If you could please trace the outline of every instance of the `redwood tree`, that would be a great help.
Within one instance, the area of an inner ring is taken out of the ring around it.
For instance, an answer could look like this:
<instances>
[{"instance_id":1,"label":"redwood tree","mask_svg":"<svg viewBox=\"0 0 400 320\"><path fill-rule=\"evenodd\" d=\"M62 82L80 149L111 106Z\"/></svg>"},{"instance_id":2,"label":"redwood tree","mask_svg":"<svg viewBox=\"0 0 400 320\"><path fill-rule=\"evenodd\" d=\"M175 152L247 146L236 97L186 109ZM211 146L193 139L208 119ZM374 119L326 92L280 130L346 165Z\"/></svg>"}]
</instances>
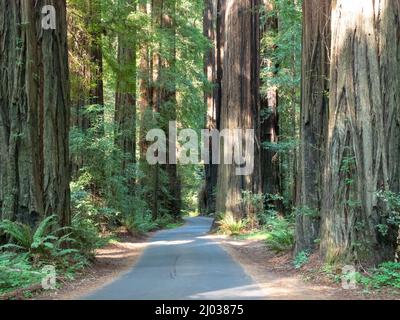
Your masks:
<instances>
[{"instance_id":1,"label":"redwood tree","mask_svg":"<svg viewBox=\"0 0 400 320\"><path fill-rule=\"evenodd\" d=\"M136 162L136 74L136 43L132 38L131 33L136 31L129 27L128 30L122 32L118 35L117 78L115 100L115 109L116 143L124 154L121 166L123 172L127 169L128 165ZM125 1L123 4L123 10L128 13L132 11L133 2ZM124 19L125 23L127 18L125 15ZM131 178L131 185L134 179Z\"/></svg>"},{"instance_id":2,"label":"redwood tree","mask_svg":"<svg viewBox=\"0 0 400 320\"><path fill-rule=\"evenodd\" d=\"M388 211L385 204L376 196L379 190L399 192L400 174L399 158L400 154L399 142L400 134L399 116L400 96L400 19L400 2L396 0L337 0L332 3L332 32L329 118L324 180L322 184L324 188L322 202L322 228L321 251L328 261L341 260L353 260L373 263L394 258L396 242L396 230L390 227L386 235L380 232L379 225L387 224Z\"/></svg>"},{"instance_id":3,"label":"redwood tree","mask_svg":"<svg viewBox=\"0 0 400 320\"><path fill-rule=\"evenodd\" d=\"M260 174L259 129L259 83L260 58L259 53L259 34L260 30L259 15L259 1L247 0L227 0L224 15L224 28L223 37L224 49L222 57L223 73L221 91L221 110L220 129L254 129L256 138L254 160L255 167L253 173L247 176L236 175L236 165L224 164L219 165L218 174L216 211L240 219L251 215L251 209L242 202L242 192L247 191L258 194L261 190Z\"/></svg>"},{"instance_id":4,"label":"redwood tree","mask_svg":"<svg viewBox=\"0 0 400 320\"><path fill-rule=\"evenodd\" d=\"M275 71L278 67L271 57L276 49L276 45L265 41L267 43L262 47L262 52L261 67L267 70L262 86L265 91L261 96L261 143L264 144L261 150L261 161L262 189L263 193L273 195L281 194L280 171L280 167L279 154L275 151L268 148L265 144L278 144L279 132L278 98L279 96L277 86L273 83L273 79L276 75ZM263 0L265 18L265 22L262 27L261 40L269 40L268 39L270 35L275 35L278 31L278 17L271 13L274 9L273 4L271 0ZM282 203L276 200L274 204L280 212L282 208Z\"/></svg>"},{"instance_id":5,"label":"redwood tree","mask_svg":"<svg viewBox=\"0 0 400 320\"><path fill-rule=\"evenodd\" d=\"M68 225L70 221L70 194L69 190L70 172L68 143L69 125L69 94L66 15L66 2L61 0L37 1L17 0L13 1L1 0L0 5L0 76L2 80L0 87L0 147L1 151L0 180L0 206L1 218L22 221L33 225L46 216L57 215L61 225ZM41 23L42 19L41 10L44 5L53 5L56 10L56 29L43 30Z\"/></svg>"},{"instance_id":6,"label":"redwood tree","mask_svg":"<svg viewBox=\"0 0 400 320\"><path fill-rule=\"evenodd\" d=\"M299 151L299 160L297 176L297 191L296 242L296 252L315 248L315 242L319 237L321 204L323 187L322 183L324 152L326 139L328 115L329 67L331 0L310 0L303 3L302 76L301 129L300 137L301 141Z\"/></svg>"},{"instance_id":7,"label":"redwood tree","mask_svg":"<svg viewBox=\"0 0 400 320\"><path fill-rule=\"evenodd\" d=\"M220 98L221 80L218 76L221 65L217 60L220 54L221 48L219 38L220 40L221 27L222 23L221 14L218 14L218 10L221 5L221 1L215 0L205 0L204 6L203 29L204 36L209 40L210 48L204 53L204 70L208 83L209 87L205 90L204 97L205 104L207 109L206 114L206 128L210 130L219 129ZM215 214L215 191L217 183L218 164L205 164L205 186L201 196L204 201L201 205L202 214ZM210 160L212 158L212 146L210 142L209 149Z\"/></svg>"}]
</instances>

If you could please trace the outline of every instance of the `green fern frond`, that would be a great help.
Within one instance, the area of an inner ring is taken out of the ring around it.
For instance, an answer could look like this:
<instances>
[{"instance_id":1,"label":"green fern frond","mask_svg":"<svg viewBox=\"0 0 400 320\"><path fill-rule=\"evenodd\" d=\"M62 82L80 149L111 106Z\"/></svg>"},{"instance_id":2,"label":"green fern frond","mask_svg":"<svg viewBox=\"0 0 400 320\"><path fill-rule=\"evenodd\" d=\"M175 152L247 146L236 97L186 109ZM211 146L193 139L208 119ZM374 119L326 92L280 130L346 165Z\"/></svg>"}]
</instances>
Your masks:
<instances>
[{"instance_id":1,"label":"green fern frond","mask_svg":"<svg viewBox=\"0 0 400 320\"><path fill-rule=\"evenodd\" d=\"M13 242L14 243L28 250L29 250L30 247L32 242L33 237L32 234L32 229L28 226L18 222L14 222L9 220L4 220L4 221L0 223L0 228L3 232L11 237Z\"/></svg>"}]
</instances>

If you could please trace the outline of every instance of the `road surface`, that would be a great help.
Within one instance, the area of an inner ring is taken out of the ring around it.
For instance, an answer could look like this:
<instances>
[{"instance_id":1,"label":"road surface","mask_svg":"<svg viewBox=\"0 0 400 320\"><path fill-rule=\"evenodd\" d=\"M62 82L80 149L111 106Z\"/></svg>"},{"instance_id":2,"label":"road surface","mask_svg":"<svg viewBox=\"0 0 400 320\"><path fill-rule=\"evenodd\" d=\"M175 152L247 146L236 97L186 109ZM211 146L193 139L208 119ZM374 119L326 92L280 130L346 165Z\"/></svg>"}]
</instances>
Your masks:
<instances>
[{"instance_id":1,"label":"road surface","mask_svg":"<svg viewBox=\"0 0 400 320\"><path fill-rule=\"evenodd\" d=\"M172 230L161 231L152 238L149 246L133 269L122 276L114 282L84 298L84 300L188 300L195 299L216 300L236 300L263 299L263 294L259 286L247 275L239 264L232 259L230 255L215 242L206 237L212 225L212 219L201 217L187 219L185 226Z\"/></svg>"}]
</instances>

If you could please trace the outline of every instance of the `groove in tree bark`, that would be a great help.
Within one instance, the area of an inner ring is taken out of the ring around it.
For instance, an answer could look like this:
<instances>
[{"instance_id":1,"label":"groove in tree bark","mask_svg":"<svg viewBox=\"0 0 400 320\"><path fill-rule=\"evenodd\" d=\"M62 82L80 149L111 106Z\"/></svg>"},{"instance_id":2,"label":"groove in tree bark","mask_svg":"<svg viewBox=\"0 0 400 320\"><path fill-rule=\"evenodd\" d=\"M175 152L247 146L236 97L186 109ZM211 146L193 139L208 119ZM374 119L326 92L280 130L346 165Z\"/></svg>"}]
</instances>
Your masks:
<instances>
[{"instance_id":1,"label":"groove in tree bark","mask_svg":"<svg viewBox=\"0 0 400 320\"><path fill-rule=\"evenodd\" d=\"M400 121L399 117L400 77L400 2L396 0L337 0L332 3L332 27L330 103L323 199L322 204L322 228L321 251L328 260L354 260L373 263L393 259L396 243L396 230L390 230L386 237L379 232L377 225L386 223L387 210L375 194L379 190L389 190L399 193L399 155Z\"/></svg>"},{"instance_id":2,"label":"groove in tree bark","mask_svg":"<svg viewBox=\"0 0 400 320\"><path fill-rule=\"evenodd\" d=\"M299 150L299 159L297 183L297 208L299 208L296 218L296 252L315 248L315 240L319 238L321 202L322 198L322 179L324 160L324 151L326 139L328 115L329 67L330 30L331 0L310 0L303 2L303 28L302 61L302 91L301 114L301 144Z\"/></svg>"}]
</instances>

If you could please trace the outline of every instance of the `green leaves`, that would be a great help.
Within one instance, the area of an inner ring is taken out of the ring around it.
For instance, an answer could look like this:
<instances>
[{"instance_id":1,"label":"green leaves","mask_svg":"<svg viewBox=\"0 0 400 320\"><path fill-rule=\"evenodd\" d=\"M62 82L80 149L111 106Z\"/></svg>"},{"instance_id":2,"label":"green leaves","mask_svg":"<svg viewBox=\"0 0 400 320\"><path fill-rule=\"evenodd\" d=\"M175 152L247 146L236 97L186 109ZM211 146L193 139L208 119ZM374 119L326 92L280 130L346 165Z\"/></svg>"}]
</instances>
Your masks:
<instances>
[{"instance_id":1,"label":"green leaves","mask_svg":"<svg viewBox=\"0 0 400 320\"><path fill-rule=\"evenodd\" d=\"M0 253L0 294L7 292L16 288L23 288L35 284L39 283L44 275L41 271L33 267L29 261L29 254L16 254L7 252L5 253Z\"/></svg>"},{"instance_id":2,"label":"green leaves","mask_svg":"<svg viewBox=\"0 0 400 320\"><path fill-rule=\"evenodd\" d=\"M301 269L304 265L308 263L310 254L309 251L300 251L296 256L293 263L296 269Z\"/></svg>"},{"instance_id":3,"label":"green leaves","mask_svg":"<svg viewBox=\"0 0 400 320\"><path fill-rule=\"evenodd\" d=\"M51 234L46 236L46 232L47 232L53 228L57 222L57 216L49 216L41 222L34 233L33 238L33 242L31 246L31 248L36 249L48 242L46 241L53 240L57 240L57 237L56 237L52 235Z\"/></svg>"},{"instance_id":4,"label":"green leaves","mask_svg":"<svg viewBox=\"0 0 400 320\"><path fill-rule=\"evenodd\" d=\"M57 258L64 257L73 254L77 254L81 251L75 248L71 248L72 244L77 245L77 240L71 237L77 229L69 228L57 228L57 216L49 216L41 222L37 228L33 230L30 226L18 222L14 222L6 220L0 223L0 228L2 231L10 236L10 243L3 245L0 249L4 251L10 251L25 252L33 261L35 263L39 264L49 261L56 264L60 263L63 264L63 261L58 261ZM84 243L83 247L88 246L88 243ZM64 234L67 230L72 232Z\"/></svg>"},{"instance_id":5,"label":"green leaves","mask_svg":"<svg viewBox=\"0 0 400 320\"><path fill-rule=\"evenodd\" d=\"M400 263L392 262L388 262L381 264L378 268L371 270L371 275L367 277L362 275L359 280L363 285L377 289L384 287L394 287L400 289Z\"/></svg>"},{"instance_id":6,"label":"green leaves","mask_svg":"<svg viewBox=\"0 0 400 320\"><path fill-rule=\"evenodd\" d=\"M10 236L16 249L17 247L29 250L33 241L32 229L28 226L18 222L14 222L7 220L5 220L0 223L0 229L6 234ZM5 249L5 246L0 247ZM10 247L10 245L7 246Z\"/></svg>"},{"instance_id":7,"label":"green leaves","mask_svg":"<svg viewBox=\"0 0 400 320\"><path fill-rule=\"evenodd\" d=\"M287 251L293 248L295 240L294 237L294 227L292 222L285 218L275 215L269 218L266 227L269 232L269 235L266 241L267 246L274 251L279 252Z\"/></svg>"}]
</instances>

